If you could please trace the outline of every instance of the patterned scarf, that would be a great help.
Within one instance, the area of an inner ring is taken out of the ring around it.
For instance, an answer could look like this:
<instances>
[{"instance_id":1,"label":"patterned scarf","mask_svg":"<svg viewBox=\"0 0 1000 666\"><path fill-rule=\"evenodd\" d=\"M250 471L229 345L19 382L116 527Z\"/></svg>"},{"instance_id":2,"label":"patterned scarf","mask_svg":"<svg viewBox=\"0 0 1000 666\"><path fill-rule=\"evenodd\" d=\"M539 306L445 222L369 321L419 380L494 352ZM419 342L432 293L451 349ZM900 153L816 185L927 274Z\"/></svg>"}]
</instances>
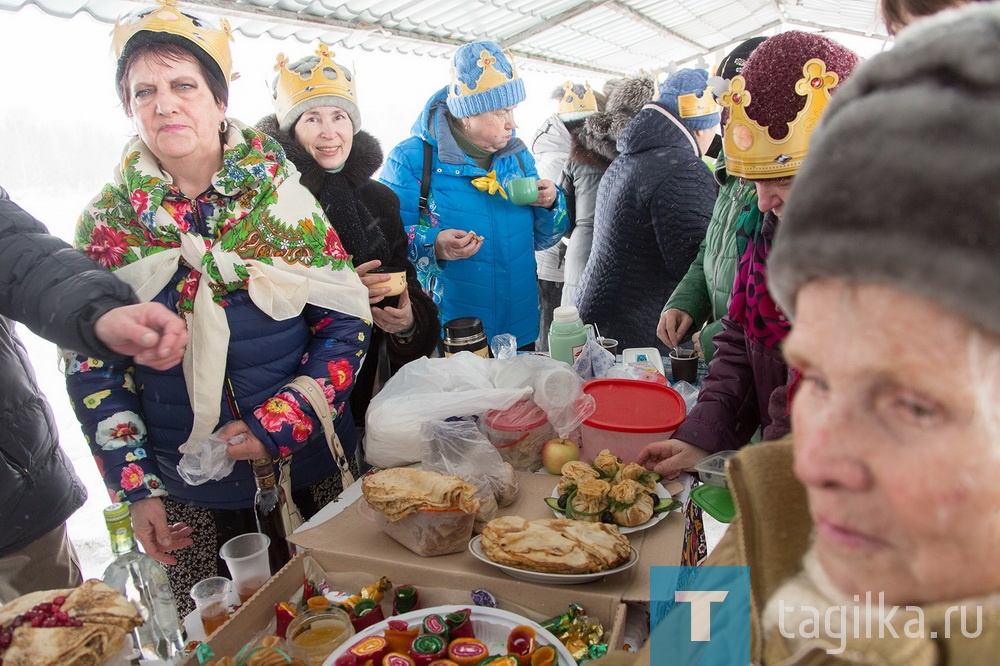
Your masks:
<instances>
[{"instance_id":1,"label":"patterned scarf","mask_svg":"<svg viewBox=\"0 0 1000 666\"><path fill-rule=\"evenodd\" d=\"M170 175L163 171L149 148L138 138L127 146L113 184L109 183L81 215L75 240L77 247L131 285L143 301L149 301L169 284L182 260L193 269L185 281L179 306L187 321L191 341L184 360L184 373L195 418L191 436L180 449L183 453L191 442L200 442L213 431L218 421L230 332L221 296L245 287L256 306L278 321L299 316L306 303L371 320L367 291L350 264L350 258L312 195L300 184L295 170L276 141L256 130L232 120L226 134L221 170L212 178L220 207L214 238L205 237L190 227L190 206L167 193L177 192Z\"/></svg>"},{"instance_id":2,"label":"patterned scarf","mask_svg":"<svg viewBox=\"0 0 1000 666\"><path fill-rule=\"evenodd\" d=\"M791 326L768 292L766 263L770 248L777 219L771 212L763 216L755 205L752 210L744 211L739 218L736 237L738 261L735 282L729 309L729 316L736 322L742 325L748 338L769 348L774 348L786 337Z\"/></svg>"}]
</instances>

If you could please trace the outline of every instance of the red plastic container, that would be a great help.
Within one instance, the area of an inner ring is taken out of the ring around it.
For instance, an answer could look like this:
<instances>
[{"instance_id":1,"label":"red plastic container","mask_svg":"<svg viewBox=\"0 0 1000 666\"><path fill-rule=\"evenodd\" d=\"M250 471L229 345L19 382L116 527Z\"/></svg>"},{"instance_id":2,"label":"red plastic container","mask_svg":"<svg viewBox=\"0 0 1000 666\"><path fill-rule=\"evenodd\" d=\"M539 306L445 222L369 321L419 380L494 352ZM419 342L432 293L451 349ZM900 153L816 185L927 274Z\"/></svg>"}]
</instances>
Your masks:
<instances>
[{"instance_id":1,"label":"red plastic container","mask_svg":"<svg viewBox=\"0 0 1000 666\"><path fill-rule=\"evenodd\" d=\"M535 471L542 466L541 451L543 443L556 435L553 426L548 422L546 413L529 399L516 402L507 410L491 410L486 413L485 422L485 432L488 439L497 449L504 460L508 462L517 470Z\"/></svg>"},{"instance_id":2,"label":"red plastic container","mask_svg":"<svg viewBox=\"0 0 1000 666\"><path fill-rule=\"evenodd\" d=\"M581 426L581 439L582 459L592 461L602 449L608 449L625 463L634 462L642 448L650 442L667 439L686 417L686 406L681 396L673 389L659 384L629 379L598 379L585 382L582 390L595 398L596 410Z\"/></svg>"}]
</instances>

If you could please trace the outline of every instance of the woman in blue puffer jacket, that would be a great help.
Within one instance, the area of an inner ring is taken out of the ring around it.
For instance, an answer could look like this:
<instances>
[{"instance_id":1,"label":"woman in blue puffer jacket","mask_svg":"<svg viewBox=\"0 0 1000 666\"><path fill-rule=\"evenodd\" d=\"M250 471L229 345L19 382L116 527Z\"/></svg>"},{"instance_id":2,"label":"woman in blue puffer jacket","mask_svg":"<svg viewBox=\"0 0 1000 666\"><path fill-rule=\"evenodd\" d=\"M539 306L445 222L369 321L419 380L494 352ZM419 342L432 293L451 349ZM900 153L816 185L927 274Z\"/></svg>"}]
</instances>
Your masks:
<instances>
[{"instance_id":1,"label":"woman in blue puffer jacket","mask_svg":"<svg viewBox=\"0 0 1000 666\"><path fill-rule=\"evenodd\" d=\"M432 95L412 129L412 135L391 150L380 178L399 196L403 222L409 237L409 251L423 288L433 296L443 322L459 317L480 317L488 338L501 333L512 333L523 347L532 346L538 334L539 311L534 253L556 244L568 226L564 195L552 181L538 180L538 199L529 206L517 206L508 198L509 181L537 175L534 160L522 141L514 136L514 107L525 99L525 89L510 59L495 42L481 41L459 47L453 58L453 83ZM426 205L421 205L422 185L426 185Z\"/></svg>"}]
</instances>

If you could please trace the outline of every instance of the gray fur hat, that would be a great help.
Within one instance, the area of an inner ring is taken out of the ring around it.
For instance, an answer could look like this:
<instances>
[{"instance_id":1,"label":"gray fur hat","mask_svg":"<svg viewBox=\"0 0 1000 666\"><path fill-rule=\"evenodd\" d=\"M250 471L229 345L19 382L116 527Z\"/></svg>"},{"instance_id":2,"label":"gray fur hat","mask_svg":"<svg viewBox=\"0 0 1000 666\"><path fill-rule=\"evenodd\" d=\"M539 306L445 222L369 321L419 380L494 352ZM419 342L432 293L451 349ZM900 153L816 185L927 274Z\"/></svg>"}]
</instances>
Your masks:
<instances>
[{"instance_id":1,"label":"gray fur hat","mask_svg":"<svg viewBox=\"0 0 1000 666\"><path fill-rule=\"evenodd\" d=\"M970 5L923 20L900 33L894 48L863 63L833 98L811 140L810 153L794 181L769 259L769 288L780 307L793 315L798 288L815 278L830 277L883 284L929 300L960 315L987 332L1000 335L1000 141L1000 3Z\"/></svg>"}]
</instances>

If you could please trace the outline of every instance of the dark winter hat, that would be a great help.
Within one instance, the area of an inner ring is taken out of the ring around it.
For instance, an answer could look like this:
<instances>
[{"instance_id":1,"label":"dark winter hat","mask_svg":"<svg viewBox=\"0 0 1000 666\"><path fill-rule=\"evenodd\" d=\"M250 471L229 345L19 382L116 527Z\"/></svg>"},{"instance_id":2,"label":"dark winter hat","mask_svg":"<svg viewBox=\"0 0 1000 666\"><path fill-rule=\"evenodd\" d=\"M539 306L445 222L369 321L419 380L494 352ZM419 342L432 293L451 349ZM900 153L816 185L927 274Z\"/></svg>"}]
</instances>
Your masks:
<instances>
[{"instance_id":1,"label":"dark winter hat","mask_svg":"<svg viewBox=\"0 0 1000 666\"><path fill-rule=\"evenodd\" d=\"M764 37L754 37L744 41L732 49L720 62L716 71L716 75L726 80L730 80L734 77L741 74L746 63L752 53L766 38Z\"/></svg>"},{"instance_id":2,"label":"dark winter hat","mask_svg":"<svg viewBox=\"0 0 1000 666\"><path fill-rule=\"evenodd\" d=\"M929 300L956 313L994 335L1000 334L1000 155L1000 4L973 5L923 20L900 34L893 49L867 61L832 100L814 137L809 158L794 182L769 259L769 287L784 311L794 313L795 297L801 285L823 276L883 284Z\"/></svg>"},{"instance_id":3,"label":"dark winter hat","mask_svg":"<svg viewBox=\"0 0 1000 666\"><path fill-rule=\"evenodd\" d=\"M523 82L518 75L512 59L493 41L477 41L460 47L452 57L452 82L449 88L447 103L450 113L457 118L462 118L517 105L527 97Z\"/></svg>"},{"instance_id":4,"label":"dark winter hat","mask_svg":"<svg viewBox=\"0 0 1000 666\"><path fill-rule=\"evenodd\" d=\"M720 110L708 88L709 71L702 69L680 69L669 76L660 87L657 102L666 108L690 130L710 129L720 124Z\"/></svg>"},{"instance_id":5,"label":"dark winter hat","mask_svg":"<svg viewBox=\"0 0 1000 666\"><path fill-rule=\"evenodd\" d=\"M229 82L237 77L232 71L232 59L230 50L231 30L228 21L221 19L217 28L208 21L192 14L181 11L171 3L161 0L159 5L136 10L118 18L112 33L112 49L117 62L115 81L116 88L121 96L121 80L130 56L141 47L158 43L168 43L184 48L197 58L228 92Z\"/></svg>"},{"instance_id":6,"label":"dark winter hat","mask_svg":"<svg viewBox=\"0 0 1000 666\"><path fill-rule=\"evenodd\" d=\"M796 31L790 31L768 38L752 52L741 74L731 80L728 92L721 96L720 101L730 113L723 136L726 167L730 175L751 179L772 179L795 175L808 151L810 136L834 90L848 78L860 60L853 51L821 35Z\"/></svg>"}]
</instances>

